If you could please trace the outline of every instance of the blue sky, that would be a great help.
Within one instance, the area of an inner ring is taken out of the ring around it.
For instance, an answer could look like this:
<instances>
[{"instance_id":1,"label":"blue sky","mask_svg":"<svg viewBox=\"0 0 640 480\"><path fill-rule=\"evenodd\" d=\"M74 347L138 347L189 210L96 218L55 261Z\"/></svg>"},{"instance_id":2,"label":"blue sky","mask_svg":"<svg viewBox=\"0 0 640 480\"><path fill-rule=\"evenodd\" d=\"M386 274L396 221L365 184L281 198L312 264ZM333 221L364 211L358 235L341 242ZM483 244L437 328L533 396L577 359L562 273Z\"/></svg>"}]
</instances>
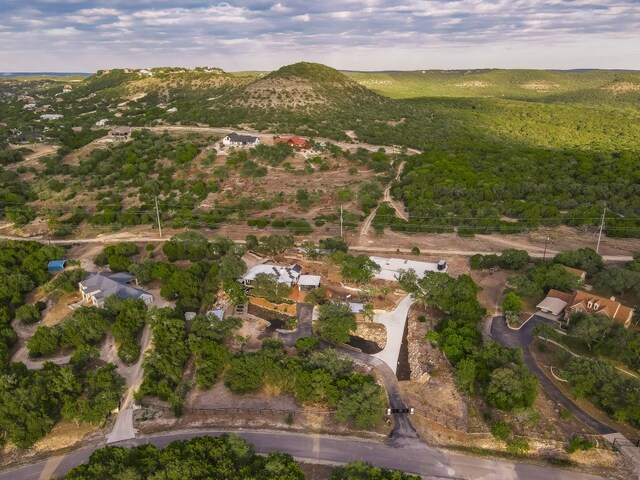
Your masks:
<instances>
[{"instance_id":1,"label":"blue sky","mask_svg":"<svg viewBox=\"0 0 640 480\"><path fill-rule=\"evenodd\" d=\"M617 68L640 69L640 0L409 0L401 2L384 0L260 0L213 2L189 0L0 0L0 71L94 71L100 68L163 66L216 66L228 70L268 70L301 60L316 61L343 69L366 70L398 69L519 68Z\"/></svg>"}]
</instances>

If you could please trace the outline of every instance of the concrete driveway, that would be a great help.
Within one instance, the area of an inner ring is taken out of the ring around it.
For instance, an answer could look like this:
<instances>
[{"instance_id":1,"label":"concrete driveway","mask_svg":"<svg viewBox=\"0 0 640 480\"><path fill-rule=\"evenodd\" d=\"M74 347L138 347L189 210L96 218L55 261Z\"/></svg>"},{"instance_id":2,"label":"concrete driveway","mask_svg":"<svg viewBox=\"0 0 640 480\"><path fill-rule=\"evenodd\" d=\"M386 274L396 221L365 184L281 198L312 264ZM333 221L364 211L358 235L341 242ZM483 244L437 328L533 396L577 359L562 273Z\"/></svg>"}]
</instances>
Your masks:
<instances>
[{"instance_id":1,"label":"concrete driveway","mask_svg":"<svg viewBox=\"0 0 640 480\"><path fill-rule=\"evenodd\" d=\"M397 373L398 360L403 338L409 310L414 301L410 295L401 300L393 311L381 314L377 314L374 319L374 323L379 323L385 326L387 331L387 341L384 349L373 355L387 364L394 374Z\"/></svg>"}]
</instances>

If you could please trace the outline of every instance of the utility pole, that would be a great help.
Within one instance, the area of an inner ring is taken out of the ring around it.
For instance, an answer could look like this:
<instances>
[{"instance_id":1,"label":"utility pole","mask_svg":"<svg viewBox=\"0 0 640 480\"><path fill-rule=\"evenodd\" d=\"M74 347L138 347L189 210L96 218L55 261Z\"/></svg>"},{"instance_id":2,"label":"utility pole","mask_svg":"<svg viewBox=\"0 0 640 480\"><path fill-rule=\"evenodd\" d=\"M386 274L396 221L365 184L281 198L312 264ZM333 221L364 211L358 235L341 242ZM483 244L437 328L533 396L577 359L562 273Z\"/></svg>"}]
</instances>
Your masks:
<instances>
[{"instance_id":1,"label":"utility pole","mask_svg":"<svg viewBox=\"0 0 640 480\"><path fill-rule=\"evenodd\" d=\"M159 232L159 237L162 238L162 234L160 218L159 211L157 196L155 198L155 207L156 211L157 221Z\"/></svg>"},{"instance_id":2,"label":"utility pole","mask_svg":"<svg viewBox=\"0 0 640 480\"><path fill-rule=\"evenodd\" d=\"M550 239L549 235L547 235L545 241L543 257L543 261L547 259L546 258L547 244Z\"/></svg>"},{"instance_id":3,"label":"utility pole","mask_svg":"<svg viewBox=\"0 0 640 480\"><path fill-rule=\"evenodd\" d=\"M596 251L596 253L599 253L599 248L600 244L605 221L606 209L606 203L605 205L601 221L598 239Z\"/></svg>"},{"instance_id":4,"label":"utility pole","mask_svg":"<svg viewBox=\"0 0 640 480\"><path fill-rule=\"evenodd\" d=\"M341 203L340 208L340 237L343 238L343 206Z\"/></svg>"}]
</instances>

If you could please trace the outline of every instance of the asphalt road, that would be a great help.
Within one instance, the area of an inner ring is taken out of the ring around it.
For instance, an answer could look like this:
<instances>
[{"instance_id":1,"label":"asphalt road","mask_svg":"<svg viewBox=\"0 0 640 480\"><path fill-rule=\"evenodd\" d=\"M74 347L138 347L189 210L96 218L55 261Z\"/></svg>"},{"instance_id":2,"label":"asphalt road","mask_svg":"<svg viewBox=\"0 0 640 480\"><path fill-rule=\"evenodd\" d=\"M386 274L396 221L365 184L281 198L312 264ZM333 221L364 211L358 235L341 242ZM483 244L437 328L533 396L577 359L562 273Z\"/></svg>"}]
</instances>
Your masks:
<instances>
[{"instance_id":1,"label":"asphalt road","mask_svg":"<svg viewBox=\"0 0 640 480\"><path fill-rule=\"evenodd\" d=\"M493 318L491 329L491 336L505 346L514 347L519 347L523 349L525 363L533 374L537 377L542 387L549 396L559 404L566 408L576 417L600 434L607 434L616 433L616 430L601 422L595 419L582 410L569 398L563 394L538 366L532 356L528 348L533 336L532 331L535 326L542 323L547 323L553 325L557 325L553 321L539 316L535 316L528 321L520 330L512 330L506 324L504 317L500 316Z\"/></svg>"},{"instance_id":2,"label":"asphalt road","mask_svg":"<svg viewBox=\"0 0 640 480\"><path fill-rule=\"evenodd\" d=\"M424 445L400 446L359 439L267 431L237 431L238 434L254 445L256 452L264 454L274 450L289 453L299 460L310 462L346 463L351 461L364 460L382 468L398 469L428 478L448 478L482 480L593 480L602 478L593 475L537 466L503 462L439 451ZM64 457L58 457L9 471L0 472L0 480L41 480L52 475L61 476L78 464L85 462L97 446L76 451ZM128 446L150 443L162 447L175 440L183 440L206 434L215 436L226 432L218 430L201 430L199 431L177 432L132 440L122 444Z\"/></svg>"}]
</instances>

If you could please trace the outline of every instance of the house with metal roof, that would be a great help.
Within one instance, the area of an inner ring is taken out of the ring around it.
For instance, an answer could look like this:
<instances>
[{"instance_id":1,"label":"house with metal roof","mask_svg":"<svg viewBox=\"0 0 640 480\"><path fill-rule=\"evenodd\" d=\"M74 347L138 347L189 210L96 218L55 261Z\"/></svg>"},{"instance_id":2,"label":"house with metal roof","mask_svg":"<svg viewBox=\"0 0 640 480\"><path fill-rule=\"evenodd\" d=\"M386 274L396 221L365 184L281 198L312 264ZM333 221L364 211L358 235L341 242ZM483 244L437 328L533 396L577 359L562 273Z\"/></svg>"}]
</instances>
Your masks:
<instances>
[{"instance_id":1,"label":"house with metal roof","mask_svg":"<svg viewBox=\"0 0 640 480\"><path fill-rule=\"evenodd\" d=\"M102 308L106 299L114 295L124 299L142 299L147 305L151 305L154 299L152 294L130 284L135 281L135 277L129 274L123 272L114 274L96 273L91 273L86 280L79 282L79 290L84 301L96 307Z\"/></svg>"},{"instance_id":2,"label":"house with metal roof","mask_svg":"<svg viewBox=\"0 0 640 480\"><path fill-rule=\"evenodd\" d=\"M249 288L257 275L264 274L272 276L276 279L278 283L282 283L291 287L298 282L302 270L302 266L295 264L288 266L283 266L264 264L260 264L252 267L247 272L240 280L243 285Z\"/></svg>"},{"instance_id":3,"label":"house with metal roof","mask_svg":"<svg viewBox=\"0 0 640 480\"><path fill-rule=\"evenodd\" d=\"M259 138L250 135L246 135L238 134L234 132L224 137L222 141L223 145L228 146L255 146L260 144Z\"/></svg>"},{"instance_id":4,"label":"house with metal roof","mask_svg":"<svg viewBox=\"0 0 640 480\"><path fill-rule=\"evenodd\" d=\"M374 274L374 278L391 281L396 281L400 272L403 271L413 270L420 279L428 272L439 272L446 273L448 270L448 266L445 260L441 260L437 262L425 262L406 259L370 256L371 260L380 266L380 271Z\"/></svg>"}]
</instances>

